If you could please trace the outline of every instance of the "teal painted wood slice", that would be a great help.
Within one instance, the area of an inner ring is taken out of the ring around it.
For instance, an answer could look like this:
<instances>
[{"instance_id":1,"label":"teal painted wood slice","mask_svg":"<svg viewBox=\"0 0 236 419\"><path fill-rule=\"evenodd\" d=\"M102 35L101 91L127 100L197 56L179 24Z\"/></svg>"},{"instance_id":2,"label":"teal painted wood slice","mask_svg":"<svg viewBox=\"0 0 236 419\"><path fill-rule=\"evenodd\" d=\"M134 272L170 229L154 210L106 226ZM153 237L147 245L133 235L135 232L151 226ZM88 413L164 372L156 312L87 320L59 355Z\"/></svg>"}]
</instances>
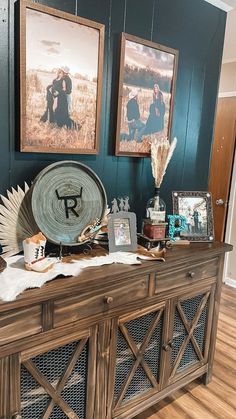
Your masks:
<instances>
[{"instance_id":1,"label":"teal painted wood slice","mask_svg":"<svg viewBox=\"0 0 236 419\"><path fill-rule=\"evenodd\" d=\"M33 215L39 228L49 241L58 244L74 246L72 245L78 245L78 237L84 228L96 219L101 220L105 212L107 204L106 192L101 181L95 173L87 166L79 162L73 161L62 161L50 165L41 171L35 179L32 186L32 197L31 199Z\"/></svg>"}]
</instances>

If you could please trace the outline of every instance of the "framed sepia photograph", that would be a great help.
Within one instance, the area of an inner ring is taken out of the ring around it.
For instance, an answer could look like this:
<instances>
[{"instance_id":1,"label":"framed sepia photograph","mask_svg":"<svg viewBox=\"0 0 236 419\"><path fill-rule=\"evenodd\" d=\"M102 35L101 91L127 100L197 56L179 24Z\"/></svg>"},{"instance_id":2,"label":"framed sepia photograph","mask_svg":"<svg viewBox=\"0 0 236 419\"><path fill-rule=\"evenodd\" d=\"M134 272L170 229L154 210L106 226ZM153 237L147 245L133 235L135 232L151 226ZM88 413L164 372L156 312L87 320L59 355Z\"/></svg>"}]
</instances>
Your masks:
<instances>
[{"instance_id":1,"label":"framed sepia photograph","mask_svg":"<svg viewBox=\"0 0 236 419\"><path fill-rule=\"evenodd\" d=\"M120 67L116 140L116 155L137 156L150 156L150 143L154 135L166 138L170 138L175 90L178 56L178 51L122 32Z\"/></svg>"},{"instance_id":2,"label":"framed sepia photograph","mask_svg":"<svg viewBox=\"0 0 236 419\"><path fill-rule=\"evenodd\" d=\"M24 152L31 152L96 154L99 150L99 141L102 83L104 44L104 25L29 1L21 0L20 5L20 124L20 150Z\"/></svg>"},{"instance_id":3,"label":"framed sepia photograph","mask_svg":"<svg viewBox=\"0 0 236 419\"><path fill-rule=\"evenodd\" d=\"M178 215L185 216L186 220L186 230L180 231L180 236L191 241L207 241L212 242L214 239L214 226L213 222L212 199L210 192L182 191L172 191L173 209L173 213Z\"/></svg>"},{"instance_id":4,"label":"framed sepia photograph","mask_svg":"<svg viewBox=\"0 0 236 419\"><path fill-rule=\"evenodd\" d=\"M108 230L109 252L126 251L135 251L137 248L137 236L136 217L135 213L125 212L126 211L122 211L109 215Z\"/></svg>"}]
</instances>

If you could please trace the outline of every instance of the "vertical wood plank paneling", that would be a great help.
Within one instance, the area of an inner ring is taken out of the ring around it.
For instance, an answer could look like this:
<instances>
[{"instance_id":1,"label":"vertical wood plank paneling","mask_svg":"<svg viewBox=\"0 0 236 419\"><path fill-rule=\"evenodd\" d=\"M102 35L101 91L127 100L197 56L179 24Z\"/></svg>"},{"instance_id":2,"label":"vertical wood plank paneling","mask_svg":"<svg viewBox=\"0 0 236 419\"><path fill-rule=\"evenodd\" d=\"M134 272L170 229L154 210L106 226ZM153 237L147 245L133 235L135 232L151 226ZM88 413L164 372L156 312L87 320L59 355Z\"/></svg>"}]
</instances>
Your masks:
<instances>
[{"instance_id":1,"label":"vertical wood plank paneling","mask_svg":"<svg viewBox=\"0 0 236 419\"><path fill-rule=\"evenodd\" d=\"M1 173L0 192L5 193L6 188L18 184L22 184L24 180L31 181L41 169L52 162L71 158L88 164L101 178L107 191L109 202L114 196L131 195L132 210L136 211L140 222L143 216L146 202L153 192L153 183L149 158L130 158L114 156L119 58L119 34L123 31L175 48L179 50L179 63L172 129L172 136L178 137L178 145L173 159L166 174L162 188L162 195L168 205L168 211L171 211L171 189L207 189L207 180L214 114L226 16L224 12L201 0L197 2L165 0L96 0L33 0L39 3L104 23L106 29L100 140L100 152L99 156L26 153L19 153L16 149L16 139L18 135L18 125L14 126L18 110L15 106L17 101L17 91L14 86L15 76L20 70L16 60L17 50L14 51L14 37L17 41L18 22L13 10L16 0L1 0L0 11L0 53L1 57L0 66L2 77L0 101L0 130L1 134L0 151ZM11 10L8 16L8 6Z\"/></svg>"},{"instance_id":2,"label":"vertical wood plank paneling","mask_svg":"<svg viewBox=\"0 0 236 419\"><path fill-rule=\"evenodd\" d=\"M199 131L199 127L201 126L202 112L204 90L205 78L205 68L200 65L195 64L192 69L189 101L188 110L188 114L186 128L186 135L185 152L183 161L182 172L182 185L184 185L186 190L191 189L195 183L197 187L197 183L195 178L197 169L196 164L197 164L196 157L198 151Z\"/></svg>"},{"instance_id":3,"label":"vertical wood plank paneling","mask_svg":"<svg viewBox=\"0 0 236 419\"><path fill-rule=\"evenodd\" d=\"M95 5L93 0L89 0L87 1L77 1L77 15L96 21L103 23L105 26L104 56L103 78L102 101L101 105L100 126L100 153L96 156L85 156L80 155L78 159L88 165L102 178L103 176L103 166L105 156L104 149L106 143L107 133L107 111L106 113L107 105L107 78L109 46L109 31L110 9L110 0L98 0Z\"/></svg>"},{"instance_id":4,"label":"vertical wood plank paneling","mask_svg":"<svg viewBox=\"0 0 236 419\"><path fill-rule=\"evenodd\" d=\"M76 2L77 0L36 0L32 0L36 3L44 4L45 5L49 7L56 8L68 13L75 14L76 10Z\"/></svg>"},{"instance_id":5,"label":"vertical wood plank paneling","mask_svg":"<svg viewBox=\"0 0 236 419\"><path fill-rule=\"evenodd\" d=\"M118 88L119 60L120 54L120 34L124 29L126 13L126 0L121 0L118 2L114 0L111 0L110 5L109 33L108 56L107 90L107 104L106 113L108 117L107 122L108 123L107 130L107 142L104 147L104 152L106 156L103 163L104 184L110 201L114 197L118 196L119 183L118 181L119 177L118 168L119 157L114 156L115 144L114 140L116 131L116 116L117 110Z\"/></svg>"},{"instance_id":6,"label":"vertical wood plank paneling","mask_svg":"<svg viewBox=\"0 0 236 419\"><path fill-rule=\"evenodd\" d=\"M139 229L140 227L140 220L144 217L146 202L143 198L143 180L142 176L143 172L143 158L120 157L118 160L117 187L116 189L119 196L128 195L130 196L131 211L136 211L139 222ZM143 7L143 3L135 0L128 0L126 4L124 27L125 32L150 40L152 39L153 11L154 0L149 0L145 1L145 7ZM146 161L150 170L150 158L146 159Z\"/></svg>"},{"instance_id":7,"label":"vertical wood plank paneling","mask_svg":"<svg viewBox=\"0 0 236 419\"><path fill-rule=\"evenodd\" d=\"M9 143L9 99L8 90L9 78L8 55L8 0L2 0L0 3L0 65L1 83L0 106L0 131L1 135L0 148L1 181L1 189L5 190L4 189L8 187L10 179L9 174L10 167L9 166L10 162Z\"/></svg>"},{"instance_id":8,"label":"vertical wood plank paneling","mask_svg":"<svg viewBox=\"0 0 236 419\"><path fill-rule=\"evenodd\" d=\"M200 189L204 189L207 184L209 171L211 147L212 143L214 122L217 97L217 88L219 84L219 79L221 63L221 54L218 53L219 49L222 52L224 39L225 23L224 15L220 14L215 16L215 18L212 22L212 28L211 26L212 35L208 45L208 53L205 58L206 62L205 67L205 72L206 76L205 78L204 93L202 111L202 119L199 134L198 152L196 157L197 165L196 163L197 170L196 175ZM201 167L204 167L204 172L201 174Z\"/></svg>"},{"instance_id":9,"label":"vertical wood plank paneling","mask_svg":"<svg viewBox=\"0 0 236 419\"><path fill-rule=\"evenodd\" d=\"M178 137L178 143L173 160L170 165L162 186L163 194L166 199L169 208L171 211L170 190L179 189L207 189L206 177L208 173L208 167L210 154L211 134L213 127L213 120L208 121L207 113L210 119L214 116L215 108L214 98L217 93L217 80L211 80L212 71L219 76L219 67L212 69L221 57L225 17L225 13L214 7L203 2L191 3L187 0L182 0L175 9L175 13L169 13L173 5L172 0L156 1L153 34L153 40L175 48L179 50L179 64L172 131L172 135ZM205 103L210 100L212 104L208 107ZM206 91L210 96L208 100L205 96ZM211 44L214 43L214 52ZM214 41L219 43L217 47ZM205 74L210 75L205 78ZM208 110L204 111L205 106ZM184 34L188 34L187 38Z\"/></svg>"},{"instance_id":10,"label":"vertical wood plank paneling","mask_svg":"<svg viewBox=\"0 0 236 419\"><path fill-rule=\"evenodd\" d=\"M145 5L142 1L132 0L128 0L126 8L126 15L125 26L124 31L130 34L138 36L145 39L151 40L151 34L153 23L153 10L154 0L145 0Z\"/></svg>"}]
</instances>

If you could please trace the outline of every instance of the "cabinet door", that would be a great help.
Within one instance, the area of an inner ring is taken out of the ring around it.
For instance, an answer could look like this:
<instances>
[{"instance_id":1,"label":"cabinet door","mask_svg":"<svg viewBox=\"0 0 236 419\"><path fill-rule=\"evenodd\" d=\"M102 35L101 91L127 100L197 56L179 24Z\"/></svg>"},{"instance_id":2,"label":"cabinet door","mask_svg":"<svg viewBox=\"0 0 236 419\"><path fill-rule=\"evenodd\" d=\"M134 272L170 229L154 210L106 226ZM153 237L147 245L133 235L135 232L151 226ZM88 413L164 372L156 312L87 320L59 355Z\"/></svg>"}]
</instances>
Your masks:
<instances>
[{"instance_id":1,"label":"cabinet door","mask_svg":"<svg viewBox=\"0 0 236 419\"><path fill-rule=\"evenodd\" d=\"M169 352L169 383L176 381L189 372L207 363L212 319L215 285L197 293L186 294L175 300L173 304L173 325L168 346L163 345Z\"/></svg>"},{"instance_id":2,"label":"cabinet door","mask_svg":"<svg viewBox=\"0 0 236 419\"><path fill-rule=\"evenodd\" d=\"M162 345L165 311L165 305L163 303L144 310L142 309L121 317L118 320L117 328L113 332L110 357L111 369L110 376L113 381L109 383L108 412L107 417L115 417L132 405L138 403L144 398L160 390L161 372Z\"/></svg>"},{"instance_id":3,"label":"cabinet door","mask_svg":"<svg viewBox=\"0 0 236 419\"><path fill-rule=\"evenodd\" d=\"M70 418L91 419L93 415L94 407L95 368L96 340L96 334L94 329L90 334L85 334L67 341L63 337L63 344L60 344L60 340L48 343L41 347L33 348L24 352L21 354L20 389L21 396L20 407L20 414L23 419L59 419Z\"/></svg>"}]
</instances>

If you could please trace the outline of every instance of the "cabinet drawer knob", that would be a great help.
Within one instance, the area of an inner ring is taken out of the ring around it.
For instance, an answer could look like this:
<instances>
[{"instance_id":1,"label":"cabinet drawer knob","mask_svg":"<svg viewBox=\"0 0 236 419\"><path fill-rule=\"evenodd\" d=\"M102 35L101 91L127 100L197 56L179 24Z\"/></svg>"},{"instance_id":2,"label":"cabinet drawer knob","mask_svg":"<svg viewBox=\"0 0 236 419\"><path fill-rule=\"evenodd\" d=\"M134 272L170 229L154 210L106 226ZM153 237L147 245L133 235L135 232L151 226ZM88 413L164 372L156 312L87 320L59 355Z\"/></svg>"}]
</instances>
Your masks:
<instances>
[{"instance_id":1,"label":"cabinet drawer knob","mask_svg":"<svg viewBox=\"0 0 236 419\"><path fill-rule=\"evenodd\" d=\"M163 344L162 347L166 352L170 350L171 348L169 344L170 343L165 343L167 344Z\"/></svg>"},{"instance_id":2,"label":"cabinet drawer knob","mask_svg":"<svg viewBox=\"0 0 236 419\"><path fill-rule=\"evenodd\" d=\"M104 302L107 304L111 304L113 301L113 297L111 296L105 296L104 298Z\"/></svg>"},{"instance_id":3,"label":"cabinet drawer knob","mask_svg":"<svg viewBox=\"0 0 236 419\"><path fill-rule=\"evenodd\" d=\"M175 348L174 347L174 345L172 341L169 341L168 344L171 349Z\"/></svg>"},{"instance_id":4,"label":"cabinet drawer knob","mask_svg":"<svg viewBox=\"0 0 236 419\"><path fill-rule=\"evenodd\" d=\"M193 278L195 277L195 272L191 271L189 272L188 273L188 277Z\"/></svg>"}]
</instances>

